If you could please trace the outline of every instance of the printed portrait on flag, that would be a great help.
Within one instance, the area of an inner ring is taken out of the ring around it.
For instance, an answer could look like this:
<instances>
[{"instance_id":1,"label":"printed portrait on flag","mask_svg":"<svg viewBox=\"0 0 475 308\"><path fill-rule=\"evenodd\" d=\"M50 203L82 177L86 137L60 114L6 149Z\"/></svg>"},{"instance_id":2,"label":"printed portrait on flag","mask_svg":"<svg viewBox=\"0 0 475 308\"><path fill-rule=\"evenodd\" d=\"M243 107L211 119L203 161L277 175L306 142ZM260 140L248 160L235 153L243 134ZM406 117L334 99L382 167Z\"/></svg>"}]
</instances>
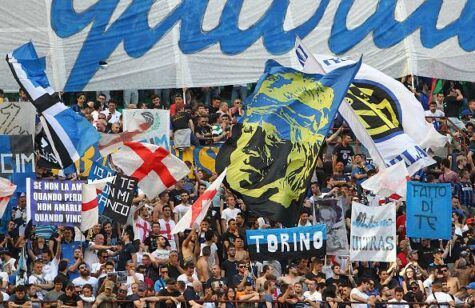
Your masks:
<instances>
[{"instance_id":1,"label":"printed portrait on flag","mask_svg":"<svg viewBox=\"0 0 475 308\"><path fill-rule=\"evenodd\" d=\"M322 199L315 202L314 207L315 212L314 217L314 224L325 224L326 226L327 237L326 246L326 251L328 255L348 255L348 241L345 223L344 211L342 205L342 200L334 199Z\"/></svg>"},{"instance_id":2,"label":"printed portrait on flag","mask_svg":"<svg viewBox=\"0 0 475 308\"><path fill-rule=\"evenodd\" d=\"M335 90L331 85L324 85L321 75L311 75L281 66L274 61L268 61L265 73L258 83L254 94L246 101L245 114L240 122L233 127L232 136L221 148L216 161L217 172L221 172L228 165L227 182L230 188L248 205L261 215L291 224L297 214L291 212L291 208L300 202L307 186L307 181L315 166L317 154L340 102L334 104Z\"/></svg>"}]
</instances>

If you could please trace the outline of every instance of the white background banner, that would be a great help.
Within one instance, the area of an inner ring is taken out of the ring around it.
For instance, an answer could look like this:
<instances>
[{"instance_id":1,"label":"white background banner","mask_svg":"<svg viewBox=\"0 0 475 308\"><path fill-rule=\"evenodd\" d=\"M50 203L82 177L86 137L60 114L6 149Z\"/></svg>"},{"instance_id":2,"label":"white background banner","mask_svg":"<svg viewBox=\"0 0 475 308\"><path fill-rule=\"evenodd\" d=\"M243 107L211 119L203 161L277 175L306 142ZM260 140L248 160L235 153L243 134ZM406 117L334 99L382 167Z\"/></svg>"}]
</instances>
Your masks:
<instances>
[{"instance_id":1,"label":"white background banner","mask_svg":"<svg viewBox=\"0 0 475 308\"><path fill-rule=\"evenodd\" d=\"M138 130L140 130L139 125L144 122L150 123L151 127L147 130L148 134L146 136L144 141L161 146L170 151L170 114L168 110L150 109L135 109L133 110L123 110L123 115L124 131L132 132Z\"/></svg>"},{"instance_id":2,"label":"white background banner","mask_svg":"<svg viewBox=\"0 0 475 308\"><path fill-rule=\"evenodd\" d=\"M396 261L396 208L394 203L390 203L379 207L371 207L358 203L352 202L351 227L350 250L350 261L365 261L388 262L392 262Z\"/></svg>"},{"instance_id":3,"label":"white background banner","mask_svg":"<svg viewBox=\"0 0 475 308\"><path fill-rule=\"evenodd\" d=\"M94 0L57 0L35 1L3 0L0 9L2 41L0 51L4 55L31 39L41 54L47 57L47 71L53 86L57 90L74 91L221 85L255 82L262 72L266 59L274 58L286 65L298 67L291 54L297 35L301 37L313 53L358 57L364 53L366 63L395 78L409 73L439 78L474 81L475 59L472 54L475 49L475 36L468 29L473 23L474 1L446 0L442 1L426 0L357 0L353 1L307 0L282 1L278 0L243 1L221 0L198 1L194 0L120 1ZM7 68L6 62L0 64L0 88L15 92L19 88Z\"/></svg>"},{"instance_id":4,"label":"white background banner","mask_svg":"<svg viewBox=\"0 0 475 308\"><path fill-rule=\"evenodd\" d=\"M0 104L0 135L30 135L35 136L35 120L36 110L32 104L28 102L5 102Z\"/></svg>"}]
</instances>

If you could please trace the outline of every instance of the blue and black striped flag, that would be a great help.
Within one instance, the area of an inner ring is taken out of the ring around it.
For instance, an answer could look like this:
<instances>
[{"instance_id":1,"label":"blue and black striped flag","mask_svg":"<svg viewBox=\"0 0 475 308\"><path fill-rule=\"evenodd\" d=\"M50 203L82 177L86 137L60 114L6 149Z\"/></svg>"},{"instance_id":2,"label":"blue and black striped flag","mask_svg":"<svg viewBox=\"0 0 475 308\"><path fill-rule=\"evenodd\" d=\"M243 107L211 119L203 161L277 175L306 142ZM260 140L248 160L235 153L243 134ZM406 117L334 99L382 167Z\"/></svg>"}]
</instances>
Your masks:
<instances>
[{"instance_id":1,"label":"blue and black striped flag","mask_svg":"<svg viewBox=\"0 0 475 308\"><path fill-rule=\"evenodd\" d=\"M25 90L30 100L36 108L46 135L59 164L63 169L69 166L81 157L89 147L98 142L99 138L99 134L91 124L83 117L64 105L51 87L45 72L46 61L44 57L39 57L32 43L28 42L7 55L7 61L14 76L21 88Z\"/></svg>"}]
</instances>

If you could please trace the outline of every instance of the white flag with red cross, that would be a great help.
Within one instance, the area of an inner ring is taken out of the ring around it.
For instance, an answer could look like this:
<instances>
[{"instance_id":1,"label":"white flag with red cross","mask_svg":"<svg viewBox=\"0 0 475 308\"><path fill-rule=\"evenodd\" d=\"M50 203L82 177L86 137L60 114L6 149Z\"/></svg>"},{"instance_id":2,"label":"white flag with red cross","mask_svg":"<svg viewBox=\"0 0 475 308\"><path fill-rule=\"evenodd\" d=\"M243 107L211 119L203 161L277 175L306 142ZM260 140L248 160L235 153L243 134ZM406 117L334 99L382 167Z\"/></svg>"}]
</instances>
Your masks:
<instances>
[{"instance_id":1,"label":"white flag with red cross","mask_svg":"<svg viewBox=\"0 0 475 308\"><path fill-rule=\"evenodd\" d=\"M99 219L99 210L97 197L105 188L106 184L111 183L115 177L109 177L103 179L97 180L91 183L85 184L82 185L82 202L81 223L80 227L81 231L85 231L91 228L98 223Z\"/></svg>"},{"instance_id":2,"label":"white flag with red cross","mask_svg":"<svg viewBox=\"0 0 475 308\"><path fill-rule=\"evenodd\" d=\"M10 180L4 178L0 178L0 218L4 216L3 215L6 209L9 202L10 198L16 190L17 186L13 184Z\"/></svg>"},{"instance_id":3,"label":"white flag with red cross","mask_svg":"<svg viewBox=\"0 0 475 308\"><path fill-rule=\"evenodd\" d=\"M190 170L184 162L163 148L159 146L151 144L138 142L125 142L123 147L117 152L111 155L112 163L121 169L126 175L137 179L139 188L150 198L153 198L168 188L172 187L178 181L189 174Z\"/></svg>"},{"instance_id":4,"label":"white flag with red cross","mask_svg":"<svg viewBox=\"0 0 475 308\"><path fill-rule=\"evenodd\" d=\"M176 234L184 231L187 229L191 229L195 226L199 225L206 215L214 197L215 197L218 192L219 188L223 181L226 175L227 167L219 176L194 203L190 209L189 209L172 230L172 234Z\"/></svg>"}]
</instances>

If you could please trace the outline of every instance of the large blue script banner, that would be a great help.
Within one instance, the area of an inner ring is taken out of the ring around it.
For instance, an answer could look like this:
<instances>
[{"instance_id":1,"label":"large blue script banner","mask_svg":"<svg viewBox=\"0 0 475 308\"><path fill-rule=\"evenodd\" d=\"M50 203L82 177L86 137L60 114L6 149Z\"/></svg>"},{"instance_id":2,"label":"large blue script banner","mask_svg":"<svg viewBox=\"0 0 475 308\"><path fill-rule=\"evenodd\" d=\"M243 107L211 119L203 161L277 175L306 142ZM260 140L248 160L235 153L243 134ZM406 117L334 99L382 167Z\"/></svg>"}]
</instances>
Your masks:
<instances>
[{"instance_id":1,"label":"large blue script banner","mask_svg":"<svg viewBox=\"0 0 475 308\"><path fill-rule=\"evenodd\" d=\"M288 228L282 229L268 229L246 230L246 240L250 256L252 260L295 259L311 256L324 257L326 250L326 243L327 237L325 224L318 224L313 226Z\"/></svg>"},{"instance_id":2,"label":"large blue script banner","mask_svg":"<svg viewBox=\"0 0 475 308\"><path fill-rule=\"evenodd\" d=\"M450 240L451 235L451 186L449 183L437 184L414 182L410 181L407 185L407 209L406 213L407 229L407 236L415 238L440 239Z\"/></svg>"},{"instance_id":3,"label":"large blue script banner","mask_svg":"<svg viewBox=\"0 0 475 308\"><path fill-rule=\"evenodd\" d=\"M33 141L31 135L0 135L0 177L6 178L13 182L17 187L16 192L26 192L26 178L35 178L35 170L34 165L35 157L33 151Z\"/></svg>"},{"instance_id":4,"label":"large blue script banner","mask_svg":"<svg viewBox=\"0 0 475 308\"><path fill-rule=\"evenodd\" d=\"M41 55L47 54L62 61L48 61L47 71L52 73L53 87L64 91L173 88L239 84L257 81L267 59L273 58L285 65L292 64L288 53L293 50L297 36L302 38L312 52L317 54L352 55L365 54L367 63L395 78L411 74L454 80L474 81L475 60L471 53L475 50L475 36L468 29L473 23L475 1L407 0L352 1L343 0L299 1L278 0L260 1L201 1L193 0L171 1L52 0L48 1L8 1L8 9L0 12L1 21L10 31L3 31L0 52L5 54L29 40L33 40ZM6 63L0 64L0 83L4 90L17 90L18 86L7 69ZM457 57L446 57L450 53Z\"/></svg>"}]
</instances>

